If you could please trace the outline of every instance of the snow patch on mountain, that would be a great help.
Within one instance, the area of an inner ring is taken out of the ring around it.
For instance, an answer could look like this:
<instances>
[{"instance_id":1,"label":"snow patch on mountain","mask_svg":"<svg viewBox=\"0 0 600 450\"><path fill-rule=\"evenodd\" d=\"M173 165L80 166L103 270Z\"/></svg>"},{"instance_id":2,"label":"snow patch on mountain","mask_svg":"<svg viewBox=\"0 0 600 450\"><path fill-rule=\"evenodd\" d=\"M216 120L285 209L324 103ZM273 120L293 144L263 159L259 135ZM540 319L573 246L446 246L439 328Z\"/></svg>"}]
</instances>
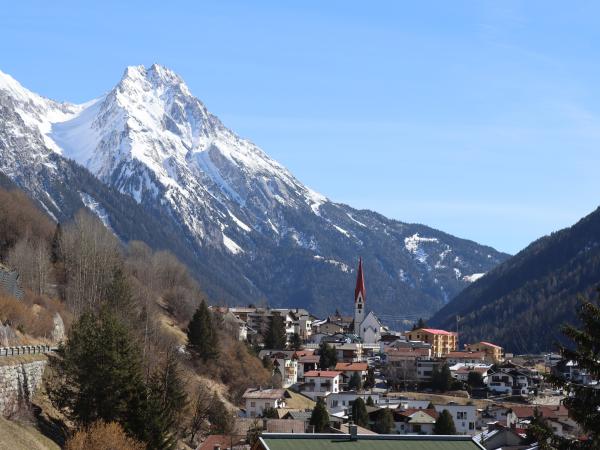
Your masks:
<instances>
[{"instance_id":1,"label":"snow patch on mountain","mask_svg":"<svg viewBox=\"0 0 600 450\"><path fill-rule=\"evenodd\" d=\"M439 243L439 240L436 238L420 237L418 232L410 236L405 238L404 241L406 250L413 254L416 260L424 264L428 263L427 262L428 254L422 247L422 243Z\"/></svg>"},{"instance_id":2,"label":"snow patch on mountain","mask_svg":"<svg viewBox=\"0 0 600 450\"><path fill-rule=\"evenodd\" d=\"M467 275L463 276L462 279L467 282L472 283L476 281L485 275L485 273L473 273L475 274Z\"/></svg>"},{"instance_id":3,"label":"snow patch on mountain","mask_svg":"<svg viewBox=\"0 0 600 450\"><path fill-rule=\"evenodd\" d=\"M94 199L93 197L86 193L80 191L80 197L84 205L101 220L105 227L115 234L110 223L110 219L108 214L105 209L101 206L99 202Z\"/></svg>"},{"instance_id":4,"label":"snow patch on mountain","mask_svg":"<svg viewBox=\"0 0 600 450\"><path fill-rule=\"evenodd\" d=\"M342 262L338 261L334 259L329 259L325 258L319 255L315 255L312 257L316 260L324 262L335 266L341 270L342 272L351 273L354 271L346 264Z\"/></svg>"},{"instance_id":5,"label":"snow patch on mountain","mask_svg":"<svg viewBox=\"0 0 600 450\"><path fill-rule=\"evenodd\" d=\"M238 244L222 232L223 244L228 251L235 255L240 254L238 253L243 253L244 251Z\"/></svg>"}]
</instances>

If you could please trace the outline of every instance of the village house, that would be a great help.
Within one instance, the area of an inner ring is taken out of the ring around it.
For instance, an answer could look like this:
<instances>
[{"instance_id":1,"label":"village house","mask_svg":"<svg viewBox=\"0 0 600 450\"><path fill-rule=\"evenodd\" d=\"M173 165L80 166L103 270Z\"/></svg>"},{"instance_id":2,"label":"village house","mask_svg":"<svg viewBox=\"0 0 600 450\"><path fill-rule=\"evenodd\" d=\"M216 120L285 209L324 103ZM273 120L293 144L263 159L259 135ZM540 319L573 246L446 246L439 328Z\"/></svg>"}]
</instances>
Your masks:
<instances>
[{"instance_id":1,"label":"village house","mask_svg":"<svg viewBox=\"0 0 600 450\"><path fill-rule=\"evenodd\" d=\"M432 435L434 434L434 428L436 420L439 414L435 409L414 409L396 410L394 412L395 431L400 434L409 434Z\"/></svg>"},{"instance_id":2,"label":"village house","mask_svg":"<svg viewBox=\"0 0 600 450\"><path fill-rule=\"evenodd\" d=\"M457 434L467 434L472 435L476 434L477 409L475 405L461 405L453 403L449 403L444 405L434 405L435 410L439 413L446 409L452 416L455 426Z\"/></svg>"},{"instance_id":3,"label":"village house","mask_svg":"<svg viewBox=\"0 0 600 450\"><path fill-rule=\"evenodd\" d=\"M430 344L432 347L432 357L441 357L446 355L449 353L457 350L458 340L457 333L437 329L423 328L405 332L405 335L409 341L421 341Z\"/></svg>"},{"instance_id":4,"label":"village house","mask_svg":"<svg viewBox=\"0 0 600 450\"><path fill-rule=\"evenodd\" d=\"M458 351L451 351L445 355L445 358L448 364L448 365L463 364L467 365L484 364L486 361L486 354L482 351L478 352Z\"/></svg>"},{"instance_id":5,"label":"village house","mask_svg":"<svg viewBox=\"0 0 600 450\"><path fill-rule=\"evenodd\" d=\"M298 366L297 375L298 382L304 382L304 373L318 369L320 359L320 355L315 355L313 350L309 352L305 350L305 351L295 353L298 355L297 366Z\"/></svg>"},{"instance_id":6,"label":"village house","mask_svg":"<svg viewBox=\"0 0 600 450\"><path fill-rule=\"evenodd\" d=\"M341 372L326 370L315 370L304 373L304 382L301 386L300 392L314 400L325 397L331 393L336 393L340 392Z\"/></svg>"},{"instance_id":7,"label":"village house","mask_svg":"<svg viewBox=\"0 0 600 450\"><path fill-rule=\"evenodd\" d=\"M282 385L285 388L289 387L298 382L298 358L295 351L263 350L261 350L258 355L261 360L266 357L270 358L273 365L273 373L281 375Z\"/></svg>"},{"instance_id":8,"label":"village house","mask_svg":"<svg viewBox=\"0 0 600 450\"><path fill-rule=\"evenodd\" d=\"M342 391L344 392L332 393L327 396L325 400L327 408L330 414L334 415L338 415L342 417L347 417L351 410L353 402L358 398L362 398L365 404L370 396L376 406L381 400L379 393L361 393L354 391Z\"/></svg>"},{"instance_id":9,"label":"village house","mask_svg":"<svg viewBox=\"0 0 600 450\"><path fill-rule=\"evenodd\" d=\"M244 321L237 316L231 311L228 310L222 314L223 326L224 331L235 339L242 341L246 341L248 337L248 327L245 321Z\"/></svg>"},{"instance_id":10,"label":"village house","mask_svg":"<svg viewBox=\"0 0 600 450\"><path fill-rule=\"evenodd\" d=\"M356 373L360 376L361 382L365 381L368 369L368 363L364 362L338 362L335 367L335 370L342 372L342 387L346 389L350 380L352 376Z\"/></svg>"},{"instance_id":11,"label":"village house","mask_svg":"<svg viewBox=\"0 0 600 450\"><path fill-rule=\"evenodd\" d=\"M285 407L285 389L272 389L248 388L245 392L242 397L245 402L245 409L247 417L260 417L264 413L265 409L274 408L276 409Z\"/></svg>"},{"instance_id":12,"label":"village house","mask_svg":"<svg viewBox=\"0 0 600 450\"><path fill-rule=\"evenodd\" d=\"M484 449L470 437L464 436L439 436L417 435L390 435L364 434L358 433L358 427L350 425L347 434L333 433L309 434L300 433L278 434L265 433L259 439L252 450L269 450L278 449L301 450L351 450L374 449L398 450L423 449L440 449L451 448L455 450L477 450Z\"/></svg>"},{"instance_id":13,"label":"village house","mask_svg":"<svg viewBox=\"0 0 600 450\"><path fill-rule=\"evenodd\" d=\"M435 367L439 370L444 363L444 361L437 359L417 359L416 364L416 374L418 382L430 382L432 378L432 374Z\"/></svg>"},{"instance_id":14,"label":"village house","mask_svg":"<svg viewBox=\"0 0 600 450\"><path fill-rule=\"evenodd\" d=\"M486 359L491 363L498 363L503 361L503 348L497 345L487 342L484 341L473 344L469 344L465 345L465 350L471 352L484 352L486 355Z\"/></svg>"},{"instance_id":15,"label":"village house","mask_svg":"<svg viewBox=\"0 0 600 450\"><path fill-rule=\"evenodd\" d=\"M459 381L466 382L468 381L469 373L474 372L479 373L482 377L483 382L485 383L487 378L488 371L491 366L476 366L465 364L456 364L449 367L452 377Z\"/></svg>"}]
</instances>

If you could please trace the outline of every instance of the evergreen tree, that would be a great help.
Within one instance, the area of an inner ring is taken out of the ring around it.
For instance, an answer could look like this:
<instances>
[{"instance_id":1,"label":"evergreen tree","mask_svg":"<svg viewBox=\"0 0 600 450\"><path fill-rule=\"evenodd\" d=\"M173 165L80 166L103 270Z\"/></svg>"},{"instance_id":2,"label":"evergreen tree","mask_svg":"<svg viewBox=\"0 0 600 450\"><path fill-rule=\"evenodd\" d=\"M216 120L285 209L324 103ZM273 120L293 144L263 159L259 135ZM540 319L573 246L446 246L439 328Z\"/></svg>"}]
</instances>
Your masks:
<instances>
[{"instance_id":1,"label":"evergreen tree","mask_svg":"<svg viewBox=\"0 0 600 450\"><path fill-rule=\"evenodd\" d=\"M564 326L562 330L564 335L574 343L573 347L559 346L559 350L564 360L576 362L579 369L587 371L593 379L600 379L600 308L597 300L583 299L577 313L581 325L581 329L571 325ZM558 448L588 448L592 449L600 448L600 396L598 390L593 386L573 383L562 377L550 377L550 381L557 386L566 390L570 393L563 401L564 406L569 410L569 415L577 422L589 438L585 441L572 441L556 436L549 438L552 445ZM545 442L545 432L541 426L538 435L540 444Z\"/></svg>"},{"instance_id":2,"label":"evergreen tree","mask_svg":"<svg viewBox=\"0 0 600 450\"><path fill-rule=\"evenodd\" d=\"M187 397L184 384L180 374L180 369L174 353L169 353L162 367L152 375L149 384L145 424L146 441L151 449L170 449L175 448L177 441L176 431L187 403Z\"/></svg>"},{"instance_id":3,"label":"evergreen tree","mask_svg":"<svg viewBox=\"0 0 600 450\"><path fill-rule=\"evenodd\" d=\"M289 347L293 350L301 350L303 346L302 340L299 335L298 333L294 333L291 338L290 341Z\"/></svg>"},{"instance_id":4,"label":"evergreen tree","mask_svg":"<svg viewBox=\"0 0 600 450\"><path fill-rule=\"evenodd\" d=\"M366 406L371 406L371 407L375 406L375 404L373 399L370 395L367 399L366 404Z\"/></svg>"},{"instance_id":5,"label":"evergreen tree","mask_svg":"<svg viewBox=\"0 0 600 450\"><path fill-rule=\"evenodd\" d=\"M359 372L353 372L353 373L349 380L348 384L348 388L349 390L353 390L360 391L362 388L362 380L360 375Z\"/></svg>"},{"instance_id":6,"label":"evergreen tree","mask_svg":"<svg viewBox=\"0 0 600 450\"><path fill-rule=\"evenodd\" d=\"M370 389L374 388L376 383L375 376L374 368L370 367L372 368L368 368L367 373L366 379L364 384L364 388L366 389Z\"/></svg>"},{"instance_id":7,"label":"evergreen tree","mask_svg":"<svg viewBox=\"0 0 600 450\"><path fill-rule=\"evenodd\" d=\"M188 347L193 354L205 361L209 360L213 360L217 358L219 354L217 330L214 325L212 315L205 301L202 301L191 320L188 326L187 332L188 342Z\"/></svg>"},{"instance_id":8,"label":"evergreen tree","mask_svg":"<svg viewBox=\"0 0 600 450\"><path fill-rule=\"evenodd\" d=\"M277 411L274 407L263 408L262 417L265 418L278 419L279 417Z\"/></svg>"},{"instance_id":9,"label":"evergreen tree","mask_svg":"<svg viewBox=\"0 0 600 450\"><path fill-rule=\"evenodd\" d=\"M325 404L323 400L319 398L315 407L312 412L309 423L310 425L314 426L314 431L317 433L321 433L327 430L329 426L329 415Z\"/></svg>"},{"instance_id":10,"label":"evergreen tree","mask_svg":"<svg viewBox=\"0 0 600 450\"><path fill-rule=\"evenodd\" d=\"M480 372L471 371L468 373L467 384L472 388L478 388L484 386L483 377Z\"/></svg>"},{"instance_id":11,"label":"evergreen tree","mask_svg":"<svg viewBox=\"0 0 600 450\"><path fill-rule=\"evenodd\" d=\"M389 434L393 433L394 429L394 420L392 411L388 408L382 408L379 412L376 421L374 425L374 430L379 434Z\"/></svg>"},{"instance_id":12,"label":"evergreen tree","mask_svg":"<svg viewBox=\"0 0 600 450\"><path fill-rule=\"evenodd\" d=\"M434 429L434 434L439 435L452 435L456 434L455 425L452 416L448 410L444 409L439 415L435 422Z\"/></svg>"},{"instance_id":13,"label":"evergreen tree","mask_svg":"<svg viewBox=\"0 0 600 450\"><path fill-rule=\"evenodd\" d=\"M134 311L134 302L129 283L125 274L122 269L119 267L114 270L112 280L107 289L106 304L117 314L123 318L131 319Z\"/></svg>"},{"instance_id":14,"label":"evergreen tree","mask_svg":"<svg viewBox=\"0 0 600 450\"><path fill-rule=\"evenodd\" d=\"M419 318L417 323L415 324L413 324L413 326L412 330L415 331L413 330L419 329L426 328L426 322L421 318Z\"/></svg>"},{"instance_id":15,"label":"evergreen tree","mask_svg":"<svg viewBox=\"0 0 600 450\"><path fill-rule=\"evenodd\" d=\"M141 352L127 329L106 307L98 313L86 312L72 325L67 343L59 349L59 358L52 359L51 363L59 379L48 386L50 397L54 405L79 425L86 426L98 420L120 423L129 434L144 439L144 419L146 404L146 390L143 382L140 356Z\"/></svg>"},{"instance_id":16,"label":"evergreen tree","mask_svg":"<svg viewBox=\"0 0 600 450\"><path fill-rule=\"evenodd\" d=\"M438 391L445 392L451 389L454 381L451 374L448 364L444 363L439 370L435 365L432 371L432 379L431 384L433 389Z\"/></svg>"},{"instance_id":17,"label":"evergreen tree","mask_svg":"<svg viewBox=\"0 0 600 450\"><path fill-rule=\"evenodd\" d=\"M52 264L56 264L64 262L64 258L61 247L62 233L62 228L60 223L58 223L55 230L52 240L51 245L51 252L50 256Z\"/></svg>"},{"instance_id":18,"label":"evergreen tree","mask_svg":"<svg viewBox=\"0 0 600 450\"><path fill-rule=\"evenodd\" d=\"M534 410L534 416L526 430L526 439L528 444L533 444L537 442L540 450L549 450L553 448L551 445L551 439L553 435L552 429L545 420L537 407Z\"/></svg>"},{"instance_id":19,"label":"evergreen tree","mask_svg":"<svg viewBox=\"0 0 600 450\"><path fill-rule=\"evenodd\" d=\"M211 402L211 407L209 411L209 419L211 426L211 434L231 434L234 428L234 424L233 417L217 393L215 393Z\"/></svg>"},{"instance_id":20,"label":"evergreen tree","mask_svg":"<svg viewBox=\"0 0 600 450\"><path fill-rule=\"evenodd\" d=\"M272 349L282 350L286 348L287 337L286 332L284 320L280 314L273 314L269 323L269 326L267 330L264 338L265 342L265 348Z\"/></svg>"},{"instance_id":21,"label":"evergreen tree","mask_svg":"<svg viewBox=\"0 0 600 450\"><path fill-rule=\"evenodd\" d=\"M362 398L358 397L352 404L352 418L355 424L362 427L368 427L368 421L369 417L367 411L365 403Z\"/></svg>"},{"instance_id":22,"label":"evergreen tree","mask_svg":"<svg viewBox=\"0 0 600 450\"><path fill-rule=\"evenodd\" d=\"M319 366L321 370L326 370L333 367L337 364L337 354L335 348L331 347L326 342L322 342L319 347Z\"/></svg>"}]
</instances>

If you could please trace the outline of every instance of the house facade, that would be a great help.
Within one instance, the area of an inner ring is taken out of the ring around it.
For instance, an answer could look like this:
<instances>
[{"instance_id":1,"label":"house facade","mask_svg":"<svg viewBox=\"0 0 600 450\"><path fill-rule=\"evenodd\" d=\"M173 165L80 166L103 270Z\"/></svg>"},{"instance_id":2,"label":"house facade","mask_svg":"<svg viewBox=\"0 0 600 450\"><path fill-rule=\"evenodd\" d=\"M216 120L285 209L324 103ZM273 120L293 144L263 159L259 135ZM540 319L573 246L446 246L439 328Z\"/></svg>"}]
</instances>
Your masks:
<instances>
[{"instance_id":1,"label":"house facade","mask_svg":"<svg viewBox=\"0 0 600 450\"><path fill-rule=\"evenodd\" d=\"M421 341L430 344L432 348L432 357L443 357L449 353L457 350L458 341L458 337L457 333L436 329L424 328L420 328L405 333L408 341Z\"/></svg>"},{"instance_id":2,"label":"house facade","mask_svg":"<svg viewBox=\"0 0 600 450\"><path fill-rule=\"evenodd\" d=\"M245 403L245 408L247 417L258 417L262 416L265 410L271 408L285 408L285 389L272 389L250 388L245 391L242 397Z\"/></svg>"}]
</instances>

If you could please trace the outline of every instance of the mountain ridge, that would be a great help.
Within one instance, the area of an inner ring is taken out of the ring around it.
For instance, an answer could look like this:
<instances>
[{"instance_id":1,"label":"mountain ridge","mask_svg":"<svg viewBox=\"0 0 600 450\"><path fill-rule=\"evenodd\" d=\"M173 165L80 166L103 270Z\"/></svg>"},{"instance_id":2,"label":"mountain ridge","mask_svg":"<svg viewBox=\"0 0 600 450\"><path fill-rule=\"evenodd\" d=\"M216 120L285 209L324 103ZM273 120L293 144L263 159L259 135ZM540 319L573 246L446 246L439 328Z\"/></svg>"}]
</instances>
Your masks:
<instances>
[{"instance_id":1,"label":"mountain ridge","mask_svg":"<svg viewBox=\"0 0 600 450\"><path fill-rule=\"evenodd\" d=\"M359 254L366 258L367 284L373 283L371 304L378 313L397 316L398 306L415 315L429 315L469 283L470 278L488 271L508 256L493 249L421 225L406 224L367 210L358 210L330 200L302 184L293 174L254 144L230 131L191 93L179 75L156 64L147 69L142 66L128 67L115 87L99 98L79 105L58 103L34 94L0 76L0 141L1 171L40 202L56 221L60 208L47 186L64 179L59 161L69 158L92 173L100 182L133 199L146 212L174 222L169 228L180 230L196 259L205 259L224 272L202 280L208 293L233 291L216 300L243 303L267 300L270 304L308 306L318 313L330 312L344 298L343 311L351 308L352 295L344 295ZM103 209L103 198L95 198L84 206ZM120 217L102 216L109 224ZM232 273L242 280L233 283ZM239 288L229 289L229 284L239 284Z\"/></svg>"},{"instance_id":2,"label":"mountain ridge","mask_svg":"<svg viewBox=\"0 0 600 450\"><path fill-rule=\"evenodd\" d=\"M522 353L552 350L555 343L565 341L559 330L562 323L576 323L575 311L581 295L591 297L600 285L600 207L573 225L536 240L516 255L501 264L460 293L429 320L433 326L445 327L455 322L456 316L460 316L461 339L472 341L485 339L494 341L512 351Z\"/></svg>"}]
</instances>

